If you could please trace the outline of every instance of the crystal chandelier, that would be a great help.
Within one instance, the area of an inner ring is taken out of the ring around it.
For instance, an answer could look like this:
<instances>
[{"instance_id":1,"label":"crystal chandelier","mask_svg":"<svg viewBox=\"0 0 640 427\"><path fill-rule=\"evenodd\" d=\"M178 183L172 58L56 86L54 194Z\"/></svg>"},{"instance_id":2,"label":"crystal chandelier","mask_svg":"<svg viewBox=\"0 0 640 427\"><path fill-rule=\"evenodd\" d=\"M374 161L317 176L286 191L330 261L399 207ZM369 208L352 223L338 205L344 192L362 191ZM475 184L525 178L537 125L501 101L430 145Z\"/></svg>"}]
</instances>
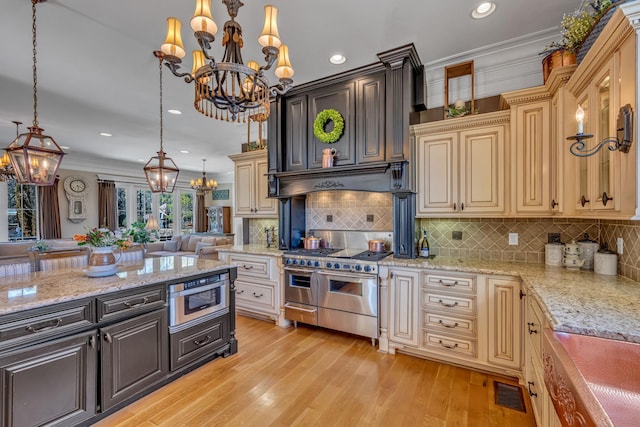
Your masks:
<instances>
[{"instance_id":1,"label":"crystal chandelier","mask_svg":"<svg viewBox=\"0 0 640 427\"><path fill-rule=\"evenodd\" d=\"M207 179L205 172L205 163L206 159L202 159L203 161L203 165L202 178L195 179L191 179L190 184L191 188L195 190L197 194L201 195L205 195L216 189L218 184L216 180L212 179Z\"/></svg>"},{"instance_id":2,"label":"crystal chandelier","mask_svg":"<svg viewBox=\"0 0 640 427\"><path fill-rule=\"evenodd\" d=\"M166 156L166 154L163 150L163 95L162 72L162 64L163 56L162 52L154 51L154 55L159 59L160 89L160 149L157 153L157 156L152 157L143 168L145 173L148 184L152 192L157 193L172 193L175 187L179 170L171 158Z\"/></svg>"},{"instance_id":3,"label":"crystal chandelier","mask_svg":"<svg viewBox=\"0 0 640 427\"><path fill-rule=\"evenodd\" d=\"M33 100L34 116L32 126L28 128L30 132L19 135L5 149L10 159L17 182L46 186L53 184L64 153L52 137L42 134L43 129L38 126L37 99L36 22L36 5L40 0L32 0L32 38L33 68Z\"/></svg>"},{"instance_id":4,"label":"crystal chandelier","mask_svg":"<svg viewBox=\"0 0 640 427\"><path fill-rule=\"evenodd\" d=\"M0 160L0 182L4 182L9 181L15 179L15 174L12 167L10 157L6 151ZM18 121L12 121L16 126L16 138L20 137L19 136L19 126L23 123Z\"/></svg>"},{"instance_id":5,"label":"crystal chandelier","mask_svg":"<svg viewBox=\"0 0 640 427\"><path fill-rule=\"evenodd\" d=\"M201 50L192 51L193 65L191 73L180 72L180 65L186 53L181 38L181 23L177 18L169 17L166 39L161 48L166 64L173 74L184 79L188 83L194 82L195 88L194 108L207 117L229 121L240 121L257 114L268 115L270 98L285 94L292 87L294 71L289 60L288 47L281 42L277 27L277 8L271 5L265 5L265 22L262 34L258 37L265 59L265 64L261 66L253 60L245 66L240 52L243 46L242 29L239 23L235 21L239 8L244 4L238 0L222 0L231 19L225 23L222 44L225 48L223 61L217 62L209 52L218 28L212 17L210 4L211 0L196 0L196 8L190 24ZM263 72L271 68L277 58L278 62L274 73L279 79L279 85L269 87L269 82Z\"/></svg>"}]
</instances>

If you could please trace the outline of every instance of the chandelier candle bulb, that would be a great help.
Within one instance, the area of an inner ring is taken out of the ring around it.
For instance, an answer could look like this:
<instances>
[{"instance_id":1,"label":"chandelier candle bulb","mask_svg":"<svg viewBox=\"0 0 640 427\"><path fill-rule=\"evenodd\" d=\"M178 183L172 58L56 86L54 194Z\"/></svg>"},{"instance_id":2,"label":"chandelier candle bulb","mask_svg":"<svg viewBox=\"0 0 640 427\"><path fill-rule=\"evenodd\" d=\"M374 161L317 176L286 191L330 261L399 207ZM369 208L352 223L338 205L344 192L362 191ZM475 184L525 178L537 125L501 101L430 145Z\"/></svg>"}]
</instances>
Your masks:
<instances>
[{"instance_id":1,"label":"chandelier candle bulb","mask_svg":"<svg viewBox=\"0 0 640 427\"><path fill-rule=\"evenodd\" d=\"M576 111L576 115L575 115L577 123L577 134L583 134L584 127L583 126L584 122L583 122L585 114L584 110L583 109L579 104L578 107Z\"/></svg>"}]
</instances>

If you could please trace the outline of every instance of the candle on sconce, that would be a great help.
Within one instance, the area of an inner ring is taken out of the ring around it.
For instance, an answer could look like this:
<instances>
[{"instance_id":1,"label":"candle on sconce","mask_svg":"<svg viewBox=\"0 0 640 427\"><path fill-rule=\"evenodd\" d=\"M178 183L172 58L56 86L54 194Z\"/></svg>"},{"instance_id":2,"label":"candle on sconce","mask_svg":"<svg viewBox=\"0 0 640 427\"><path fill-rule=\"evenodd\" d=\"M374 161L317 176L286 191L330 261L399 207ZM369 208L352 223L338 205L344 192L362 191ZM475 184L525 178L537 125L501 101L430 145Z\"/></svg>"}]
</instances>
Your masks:
<instances>
[{"instance_id":1,"label":"candle on sconce","mask_svg":"<svg viewBox=\"0 0 640 427\"><path fill-rule=\"evenodd\" d=\"M583 134L584 127L584 117L585 113L583 109L579 104L575 115L577 123L577 134Z\"/></svg>"}]
</instances>

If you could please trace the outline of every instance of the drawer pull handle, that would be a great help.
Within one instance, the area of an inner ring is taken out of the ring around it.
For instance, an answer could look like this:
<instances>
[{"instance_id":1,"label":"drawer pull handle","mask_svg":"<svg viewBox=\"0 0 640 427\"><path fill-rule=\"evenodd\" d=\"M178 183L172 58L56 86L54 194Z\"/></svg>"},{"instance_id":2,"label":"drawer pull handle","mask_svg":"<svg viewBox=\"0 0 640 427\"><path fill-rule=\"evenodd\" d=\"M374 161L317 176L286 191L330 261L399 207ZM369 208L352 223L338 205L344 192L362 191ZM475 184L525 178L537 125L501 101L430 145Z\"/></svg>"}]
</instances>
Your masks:
<instances>
[{"instance_id":1,"label":"drawer pull handle","mask_svg":"<svg viewBox=\"0 0 640 427\"><path fill-rule=\"evenodd\" d=\"M39 327L28 326L27 325L26 330L31 333L36 333L43 332L49 330L54 329L60 326L63 322L61 318L56 319L58 320L53 320L49 322L43 326Z\"/></svg>"},{"instance_id":2,"label":"drawer pull handle","mask_svg":"<svg viewBox=\"0 0 640 427\"><path fill-rule=\"evenodd\" d=\"M538 396L537 393L533 392L531 388L531 387L535 385L535 383L530 381L529 381L527 385L528 389L528 394L529 392L530 397L536 397Z\"/></svg>"},{"instance_id":3,"label":"drawer pull handle","mask_svg":"<svg viewBox=\"0 0 640 427\"><path fill-rule=\"evenodd\" d=\"M442 340L439 340L439 344L443 347L449 349L454 349L458 347L458 343L456 343L453 345L449 345L445 344Z\"/></svg>"},{"instance_id":4,"label":"drawer pull handle","mask_svg":"<svg viewBox=\"0 0 640 427\"><path fill-rule=\"evenodd\" d=\"M532 329L532 327L536 325L534 324L536 323L530 322L527 323L528 329L528 331L530 335L539 333L537 329Z\"/></svg>"},{"instance_id":5,"label":"drawer pull handle","mask_svg":"<svg viewBox=\"0 0 640 427\"><path fill-rule=\"evenodd\" d=\"M197 346L201 346L206 344L211 340L211 336L210 335L206 335L204 339L199 341L198 340L194 340L193 343Z\"/></svg>"},{"instance_id":6,"label":"drawer pull handle","mask_svg":"<svg viewBox=\"0 0 640 427\"><path fill-rule=\"evenodd\" d=\"M258 294L255 292L253 292L253 296L257 298L261 298L264 294L262 293Z\"/></svg>"},{"instance_id":7,"label":"drawer pull handle","mask_svg":"<svg viewBox=\"0 0 640 427\"><path fill-rule=\"evenodd\" d=\"M145 305L149 300L149 298L145 296L141 302L136 304L132 304L128 302L124 302L123 305L124 305L128 308L136 308Z\"/></svg>"},{"instance_id":8,"label":"drawer pull handle","mask_svg":"<svg viewBox=\"0 0 640 427\"><path fill-rule=\"evenodd\" d=\"M284 305L285 308L289 308L289 309L301 311L306 312L313 313L317 312L315 308L311 309L307 309L300 307L294 306L287 303L287 304Z\"/></svg>"},{"instance_id":9,"label":"drawer pull handle","mask_svg":"<svg viewBox=\"0 0 640 427\"><path fill-rule=\"evenodd\" d=\"M242 266L245 270L249 270L253 269L253 265L249 265L249 266L243 264L243 266Z\"/></svg>"},{"instance_id":10,"label":"drawer pull handle","mask_svg":"<svg viewBox=\"0 0 640 427\"><path fill-rule=\"evenodd\" d=\"M459 323L457 322L456 321L453 325L445 323L440 319L439 322L442 326L449 328L455 328L459 326Z\"/></svg>"},{"instance_id":11,"label":"drawer pull handle","mask_svg":"<svg viewBox=\"0 0 640 427\"><path fill-rule=\"evenodd\" d=\"M237 290L236 293L238 295L243 294L244 292L244 290Z\"/></svg>"},{"instance_id":12,"label":"drawer pull handle","mask_svg":"<svg viewBox=\"0 0 640 427\"><path fill-rule=\"evenodd\" d=\"M442 305L446 307L452 308L457 306L458 304L458 302L457 301L452 304L449 304L444 302L440 298L439 303Z\"/></svg>"},{"instance_id":13,"label":"drawer pull handle","mask_svg":"<svg viewBox=\"0 0 640 427\"><path fill-rule=\"evenodd\" d=\"M105 333L104 336L104 338L110 345L113 341L111 335L109 333Z\"/></svg>"},{"instance_id":14,"label":"drawer pull handle","mask_svg":"<svg viewBox=\"0 0 640 427\"><path fill-rule=\"evenodd\" d=\"M458 285L458 281L454 281L453 283L447 282L442 281L440 278L439 283L444 286L451 287Z\"/></svg>"}]
</instances>

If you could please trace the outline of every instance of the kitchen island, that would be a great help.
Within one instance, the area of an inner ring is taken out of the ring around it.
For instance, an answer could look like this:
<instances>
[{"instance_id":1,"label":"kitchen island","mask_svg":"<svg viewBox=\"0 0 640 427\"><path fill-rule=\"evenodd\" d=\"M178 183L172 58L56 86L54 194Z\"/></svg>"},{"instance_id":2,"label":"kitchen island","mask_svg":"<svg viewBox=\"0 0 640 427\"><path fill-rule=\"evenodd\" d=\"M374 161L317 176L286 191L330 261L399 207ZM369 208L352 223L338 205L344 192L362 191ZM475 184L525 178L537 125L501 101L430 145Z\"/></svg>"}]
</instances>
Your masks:
<instances>
[{"instance_id":1,"label":"kitchen island","mask_svg":"<svg viewBox=\"0 0 640 427\"><path fill-rule=\"evenodd\" d=\"M48 424L73 425L92 423L195 368L217 357L236 353L234 280L236 269L223 262L175 256L119 264L119 273L107 277L89 278L81 268L52 273L38 272L5 279L0 286L0 400L2 404L0 426L20 426ZM194 302L188 302L191 296L197 297Z\"/></svg>"}]
</instances>

